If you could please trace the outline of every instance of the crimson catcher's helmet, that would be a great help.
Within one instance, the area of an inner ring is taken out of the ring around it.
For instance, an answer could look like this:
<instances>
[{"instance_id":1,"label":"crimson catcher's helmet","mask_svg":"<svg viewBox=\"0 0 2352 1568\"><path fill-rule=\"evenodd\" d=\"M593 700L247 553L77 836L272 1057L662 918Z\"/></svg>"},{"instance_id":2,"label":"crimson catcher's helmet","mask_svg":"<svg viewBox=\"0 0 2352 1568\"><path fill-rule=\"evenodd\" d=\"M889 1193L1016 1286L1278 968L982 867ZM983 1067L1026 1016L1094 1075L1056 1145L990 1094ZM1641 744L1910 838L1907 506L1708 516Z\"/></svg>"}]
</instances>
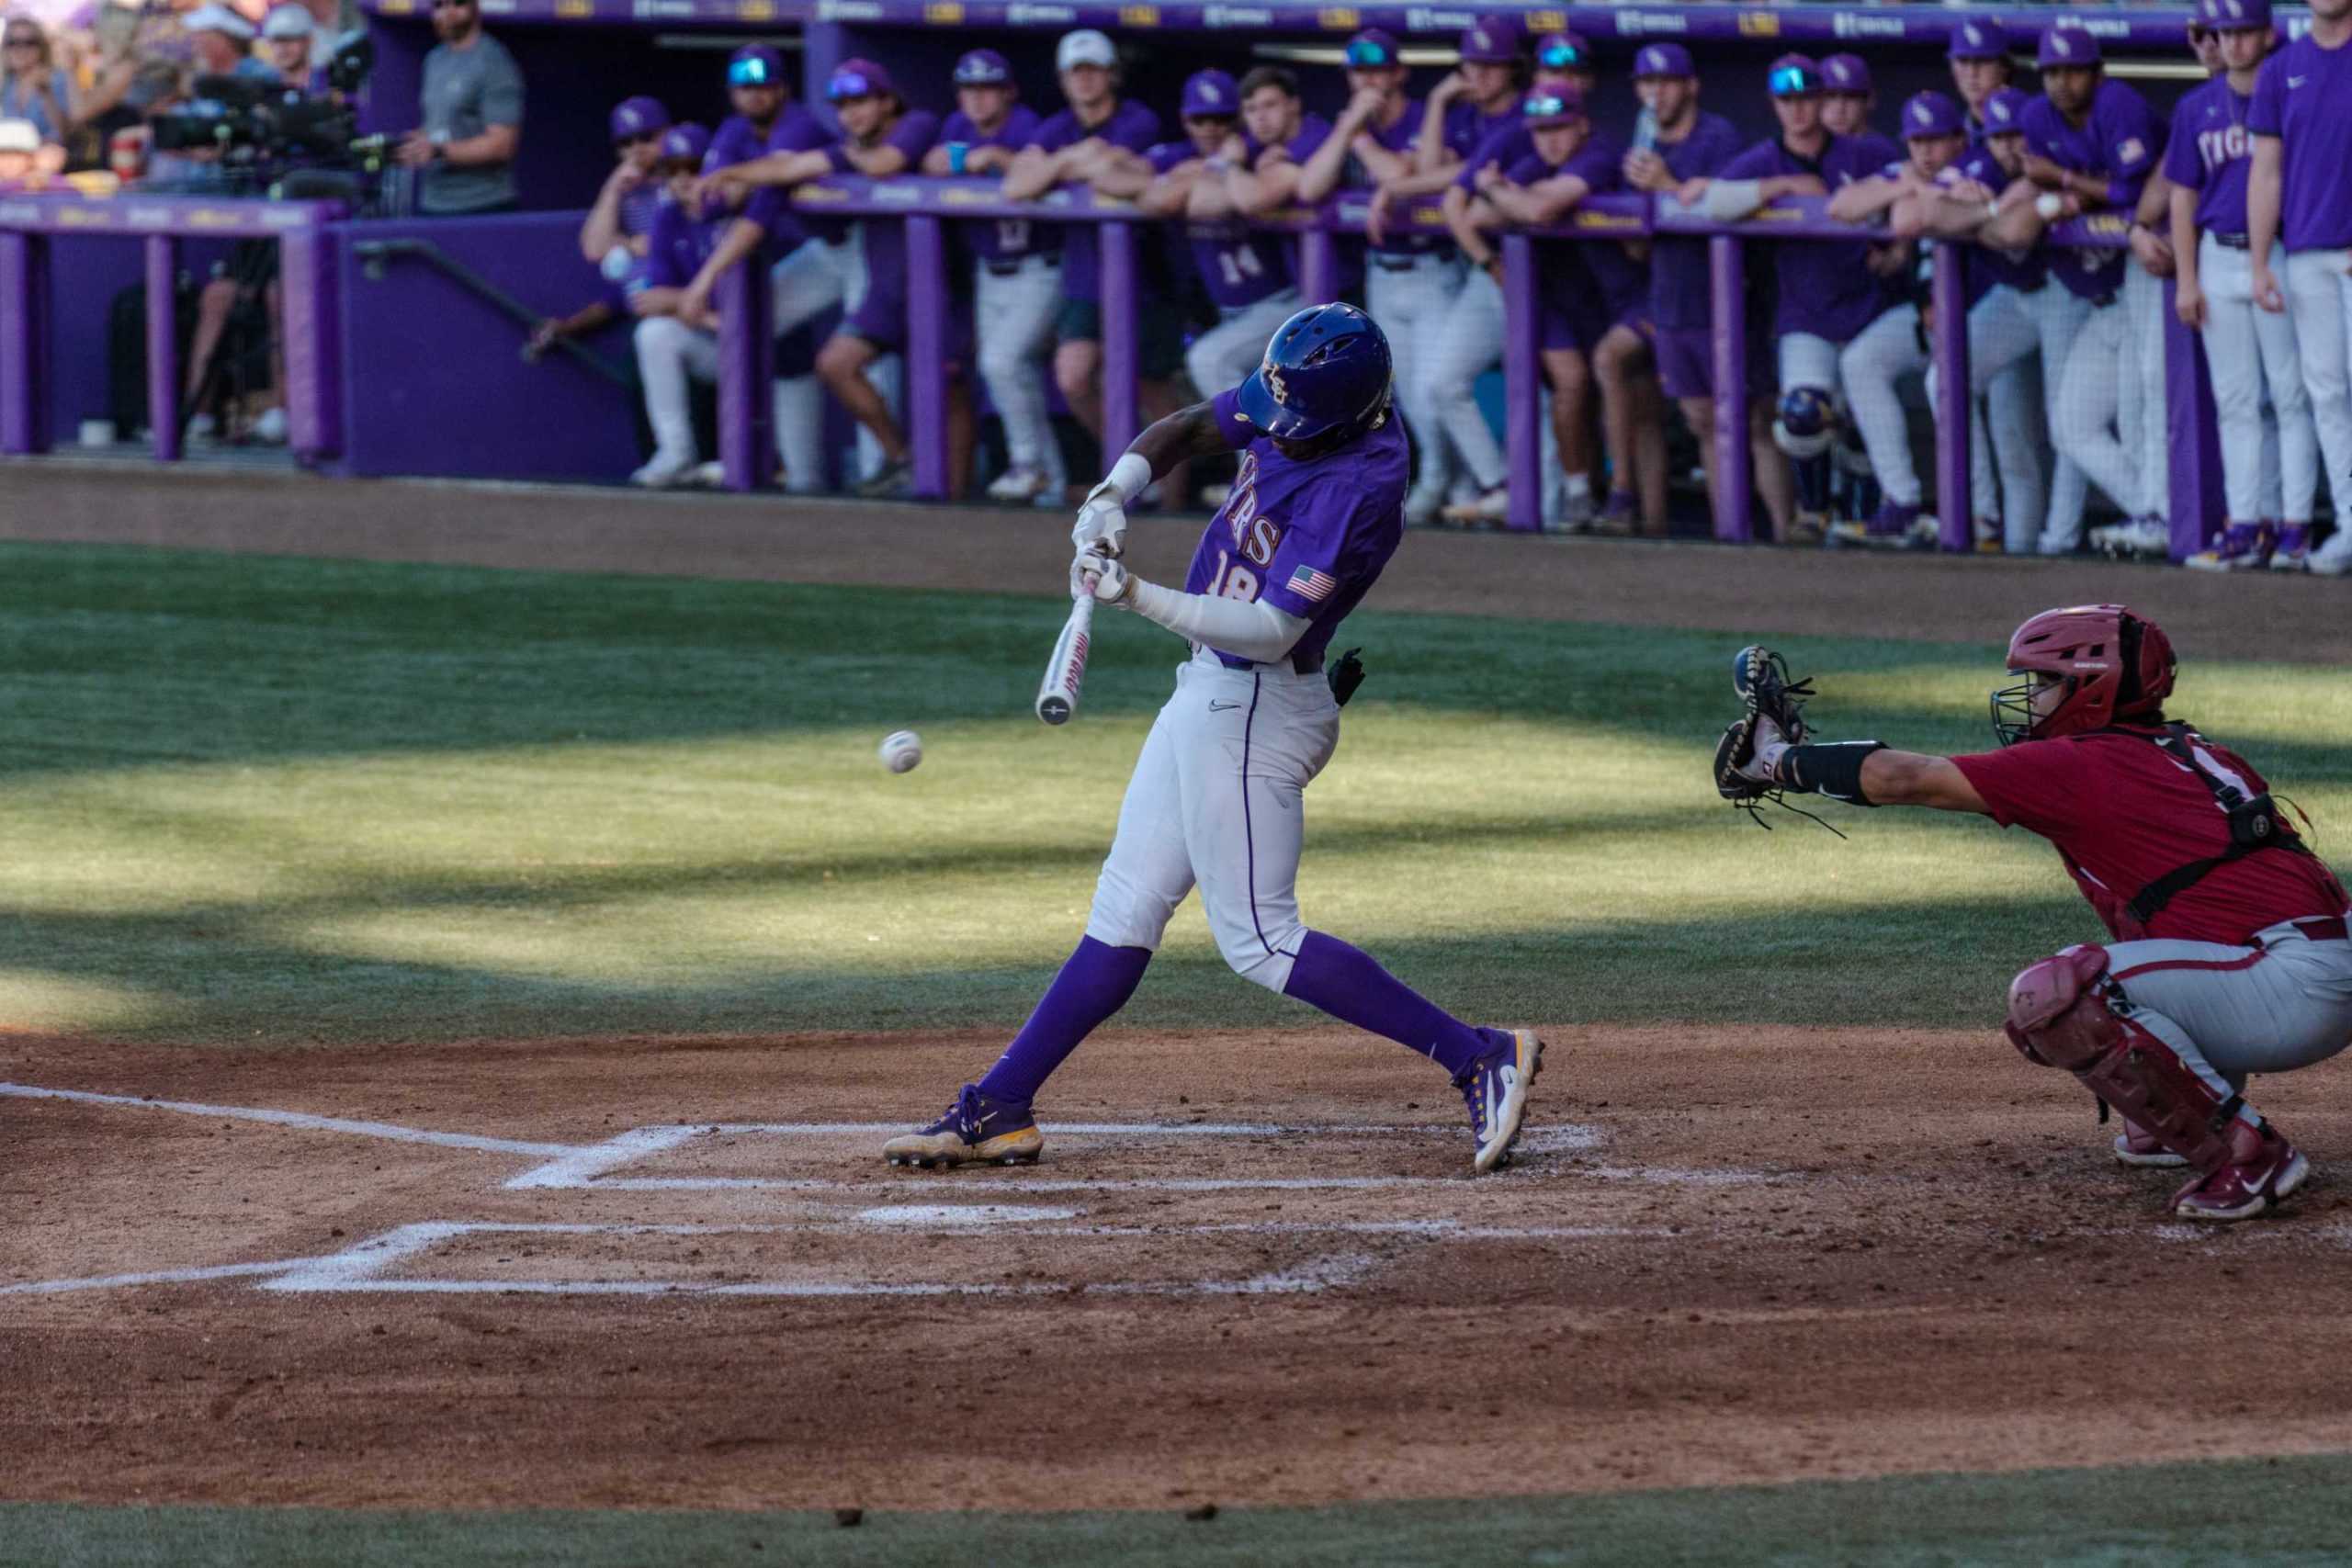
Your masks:
<instances>
[{"instance_id":1,"label":"crimson catcher's helmet","mask_svg":"<svg viewBox=\"0 0 2352 1568\"><path fill-rule=\"evenodd\" d=\"M1290 317L1271 337L1261 366L1238 389L1238 411L1256 427L1279 441L1330 451L1381 425L1388 416L1393 376L1390 347L1381 328L1364 311L1344 303L1307 307Z\"/></svg>"},{"instance_id":2,"label":"crimson catcher's helmet","mask_svg":"<svg viewBox=\"0 0 2352 1568\"><path fill-rule=\"evenodd\" d=\"M2050 739L2104 728L2118 720L2154 719L2173 689L2177 661L2168 638L2158 626L2118 604L2056 608L2030 617L2012 635L2006 661L2011 673L2029 678L1991 694L1993 726L2001 746L2028 739ZM2065 688L2053 705L2037 717L2033 704L2037 691L2052 679Z\"/></svg>"}]
</instances>

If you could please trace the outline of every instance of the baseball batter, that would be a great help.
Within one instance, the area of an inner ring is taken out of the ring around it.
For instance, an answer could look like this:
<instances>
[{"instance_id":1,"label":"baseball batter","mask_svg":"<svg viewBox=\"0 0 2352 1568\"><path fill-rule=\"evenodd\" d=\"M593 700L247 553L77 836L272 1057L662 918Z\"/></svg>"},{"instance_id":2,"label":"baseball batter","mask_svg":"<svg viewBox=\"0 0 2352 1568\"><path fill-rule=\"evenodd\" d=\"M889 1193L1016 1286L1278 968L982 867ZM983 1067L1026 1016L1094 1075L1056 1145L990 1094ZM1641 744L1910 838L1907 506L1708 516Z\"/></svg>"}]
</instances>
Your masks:
<instances>
[{"instance_id":1,"label":"baseball batter","mask_svg":"<svg viewBox=\"0 0 2352 1568\"><path fill-rule=\"evenodd\" d=\"M1378 579L1401 539L1409 465L1405 435L1391 414L1391 359L1381 329L1360 310L1339 304L1306 308L1283 324L1247 382L1149 426L1090 497L1073 531L1072 593L1129 609L1184 638L1192 649L1142 748L1082 939L1009 1048L933 1125L884 1145L889 1162L929 1166L1035 1160L1043 1145L1030 1105L1054 1068L1132 996L1174 909L1196 885L1222 955L1245 977L1430 1056L1450 1073L1469 1108L1478 1173L1504 1163L1518 1134L1543 1047L1532 1031L1473 1028L1423 999L1362 951L1303 924L1295 896L1305 790L1338 747L1340 707L1322 670L1334 632ZM1201 539L1182 592L1138 580L1122 563L1127 503L1176 462L1238 451L1237 482Z\"/></svg>"},{"instance_id":2,"label":"baseball batter","mask_svg":"<svg viewBox=\"0 0 2352 1568\"><path fill-rule=\"evenodd\" d=\"M1813 741L1782 664L1762 649L1744 650L1734 677L1749 711L1727 730L1715 759L1719 791L1747 804L1780 792L1818 793L1859 806L1910 805L1986 816L2048 839L2112 940L2071 947L2019 973L2009 990L2007 1033L2030 1062L2070 1071L2125 1121L2113 1152L2126 1165L2194 1169L2170 1204L2181 1215L2209 1221L2244 1220L2282 1201L2308 1178L2308 1160L2243 1098L2248 1075L2292 1070L2332 1057L2352 1040L2352 954L2345 887L2303 841L2248 761L2165 711L2175 684L2176 659L2162 629L2121 604L2049 610L2024 622L2009 641L2007 666L2018 681L1992 694L1997 750L1949 758L1896 751L1875 741Z\"/></svg>"},{"instance_id":3,"label":"baseball batter","mask_svg":"<svg viewBox=\"0 0 2352 1568\"><path fill-rule=\"evenodd\" d=\"M2211 374L2229 521L2216 548L2189 558L2188 566L2224 570L2272 566L2299 570L2307 556L2318 480L2319 451L2291 321L2255 306L2245 197L2253 146L2247 125L2256 75L2275 39L2269 0L2200 0L2199 17L2218 38L2226 73L2188 94L2177 107L2165 169L2171 183L2170 224L2177 264L2176 309L2182 322L2201 333ZM2275 412L2282 517L2262 511L2265 438L2261 411L2266 385ZM2272 269L2285 265L2274 244Z\"/></svg>"},{"instance_id":4,"label":"baseball batter","mask_svg":"<svg viewBox=\"0 0 2352 1568\"><path fill-rule=\"evenodd\" d=\"M2309 32L2270 57L2259 70L2246 123L2254 141L2247 195L2249 254L2253 294L2261 310L2291 315L2301 366L2332 501L2338 519L2352 515L2352 0L2314 0ZM2331 538L2308 557L2308 570L2328 577L2352 572L2352 528L2339 524ZM2273 269L2274 243L2285 252L2284 275Z\"/></svg>"}]
</instances>

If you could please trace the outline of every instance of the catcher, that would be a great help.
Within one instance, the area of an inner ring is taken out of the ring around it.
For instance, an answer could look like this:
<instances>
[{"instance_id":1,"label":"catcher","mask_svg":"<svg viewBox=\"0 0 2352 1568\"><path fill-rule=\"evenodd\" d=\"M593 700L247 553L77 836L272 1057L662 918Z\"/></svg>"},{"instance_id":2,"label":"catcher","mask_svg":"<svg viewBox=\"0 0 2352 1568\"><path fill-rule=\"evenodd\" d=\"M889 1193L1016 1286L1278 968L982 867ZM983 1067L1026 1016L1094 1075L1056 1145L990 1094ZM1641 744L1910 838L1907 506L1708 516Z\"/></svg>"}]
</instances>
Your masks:
<instances>
[{"instance_id":1,"label":"catcher","mask_svg":"<svg viewBox=\"0 0 2352 1568\"><path fill-rule=\"evenodd\" d=\"M2120 604L2052 609L2025 621L2010 640L2007 663L2018 681L1991 694L1997 750L1948 758L1897 751L1874 740L1815 742L1801 714L1811 682L1792 682L1780 656L1751 647L1735 660L1735 687L1747 710L1724 733L1714 760L1718 792L1747 809L1787 794L1820 794L1858 806L1909 805L1985 815L2047 838L2114 941L2070 947L2018 974L2008 991L2007 1034L2030 1062L2070 1071L2124 1122L2114 1154L2128 1166L2190 1168L2195 1177L2171 1199L2172 1211L2199 1220L2233 1221L2261 1213L2295 1191L2310 1174L2307 1158L2242 1097L2247 1076L2300 1068L2335 1055L2352 1039L2352 959L2345 887L2297 833L2250 764L2163 711L2175 682L2176 656L2160 627Z\"/></svg>"}]
</instances>

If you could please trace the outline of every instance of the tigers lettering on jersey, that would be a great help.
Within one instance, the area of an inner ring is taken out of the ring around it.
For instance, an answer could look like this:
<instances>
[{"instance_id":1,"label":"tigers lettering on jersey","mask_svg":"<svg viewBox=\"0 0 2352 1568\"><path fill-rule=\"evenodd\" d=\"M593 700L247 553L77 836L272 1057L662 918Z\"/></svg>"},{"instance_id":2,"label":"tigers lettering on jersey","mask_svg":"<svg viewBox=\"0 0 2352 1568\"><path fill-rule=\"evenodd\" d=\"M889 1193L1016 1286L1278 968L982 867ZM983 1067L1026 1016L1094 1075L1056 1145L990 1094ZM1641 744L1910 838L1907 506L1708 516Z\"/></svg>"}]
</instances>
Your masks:
<instances>
[{"instance_id":1,"label":"tigers lettering on jersey","mask_svg":"<svg viewBox=\"0 0 2352 1568\"><path fill-rule=\"evenodd\" d=\"M2222 129L2200 131L2196 138L2196 144L2203 167L2210 174L2234 161L2248 156L2251 151L2251 138L2245 126L2233 124Z\"/></svg>"}]
</instances>

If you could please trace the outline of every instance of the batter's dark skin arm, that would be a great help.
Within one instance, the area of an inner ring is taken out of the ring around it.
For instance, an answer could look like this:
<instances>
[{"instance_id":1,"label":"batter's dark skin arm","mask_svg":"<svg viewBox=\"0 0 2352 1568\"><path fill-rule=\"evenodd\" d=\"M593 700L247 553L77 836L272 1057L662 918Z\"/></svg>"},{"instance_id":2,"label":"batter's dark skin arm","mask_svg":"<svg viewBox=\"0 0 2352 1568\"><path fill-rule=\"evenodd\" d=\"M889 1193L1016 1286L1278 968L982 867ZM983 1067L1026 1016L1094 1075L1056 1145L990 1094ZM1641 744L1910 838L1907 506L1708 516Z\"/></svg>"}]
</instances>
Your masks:
<instances>
[{"instance_id":1,"label":"batter's dark skin arm","mask_svg":"<svg viewBox=\"0 0 2352 1568\"><path fill-rule=\"evenodd\" d=\"M1860 773L1865 797L1873 806L1911 806L1989 816L1989 808L1961 771L1949 758L1885 750L1873 752L1863 761Z\"/></svg>"},{"instance_id":2,"label":"batter's dark skin arm","mask_svg":"<svg viewBox=\"0 0 2352 1568\"><path fill-rule=\"evenodd\" d=\"M1204 400L1161 418L1142 432L1126 450L1149 463L1154 479L1162 478L1177 465L1193 458L1218 455L1228 450L1211 402Z\"/></svg>"}]
</instances>

